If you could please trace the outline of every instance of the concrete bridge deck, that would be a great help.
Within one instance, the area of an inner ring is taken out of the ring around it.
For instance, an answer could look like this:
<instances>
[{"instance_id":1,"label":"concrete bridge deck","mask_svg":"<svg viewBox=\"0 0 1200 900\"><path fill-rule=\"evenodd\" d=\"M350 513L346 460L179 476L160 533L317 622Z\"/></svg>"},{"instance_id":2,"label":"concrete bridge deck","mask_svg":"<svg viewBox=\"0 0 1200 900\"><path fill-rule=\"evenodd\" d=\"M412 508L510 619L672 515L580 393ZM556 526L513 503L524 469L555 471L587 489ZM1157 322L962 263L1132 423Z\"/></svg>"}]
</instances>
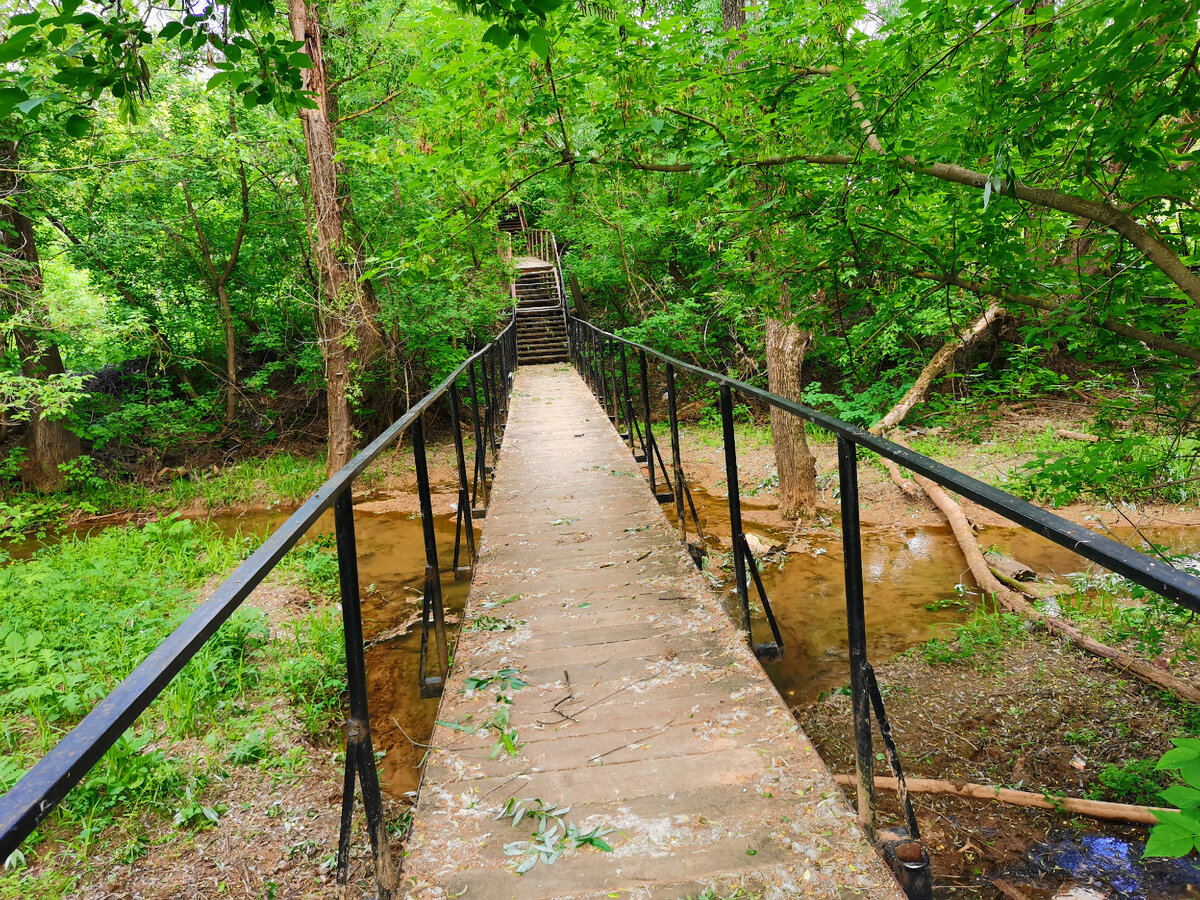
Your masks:
<instances>
[{"instance_id":1,"label":"concrete bridge deck","mask_svg":"<svg viewBox=\"0 0 1200 900\"><path fill-rule=\"evenodd\" d=\"M565 365L522 367L518 372L480 555L450 679L433 738L401 879L412 898L684 898L712 890L709 896L903 899L902 893L856 825L843 796L702 575L692 565L626 448L579 376ZM519 876L537 821L526 818L516 829L501 812L511 799L533 801L569 808L561 822L584 833L600 828L612 852L561 845L561 830L544 843L562 851L553 863L541 858ZM498 681L471 691L467 679L492 676L516 668L525 686L506 691ZM516 755L499 749L515 730ZM512 703L496 701L502 689Z\"/></svg>"}]
</instances>

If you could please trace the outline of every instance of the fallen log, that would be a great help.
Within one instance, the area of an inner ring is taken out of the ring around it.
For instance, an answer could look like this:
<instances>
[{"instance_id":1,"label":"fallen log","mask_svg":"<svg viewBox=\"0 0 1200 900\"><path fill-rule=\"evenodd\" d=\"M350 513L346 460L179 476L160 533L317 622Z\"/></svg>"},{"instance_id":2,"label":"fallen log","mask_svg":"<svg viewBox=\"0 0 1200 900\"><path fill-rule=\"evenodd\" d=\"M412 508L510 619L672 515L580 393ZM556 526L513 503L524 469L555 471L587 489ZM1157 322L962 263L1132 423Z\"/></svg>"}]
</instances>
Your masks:
<instances>
[{"instance_id":1,"label":"fallen log","mask_svg":"<svg viewBox=\"0 0 1200 900\"><path fill-rule=\"evenodd\" d=\"M1005 585L984 557L973 528L961 506L938 484L913 472L912 479L944 515L965 558L970 572L985 595L991 594L1003 608L1030 620L1063 637L1087 652L1108 661L1121 671L1189 703L1200 705L1200 688L1128 653L1095 640L1061 618L1045 615L1028 601L1046 599L1035 591L1005 575ZM956 350L985 333L995 307L992 307L965 331L951 339L934 356L898 405L869 430L880 435L899 425L905 416L924 396L913 393L919 385L926 393L937 375L947 367ZM896 485L908 495L912 495L911 483L906 480L895 463L884 460L885 465ZM891 434L889 439L902 446L909 446L899 434Z\"/></svg>"},{"instance_id":2,"label":"fallen log","mask_svg":"<svg viewBox=\"0 0 1200 900\"><path fill-rule=\"evenodd\" d=\"M1177 812L1177 810L1075 798L1059 797L1048 798L1045 794L971 783L958 783L936 779L906 778L905 783L910 793L951 795L970 799L987 800L1031 808L1060 811L1092 818L1152 825L1158 823L1155 812ZM897 791L897 778L878 776L874 778L875 787L880 790ZM847 774L836 774L835 780L839 785L856 786L855 776Z\"/></svg>"}]
</instances>

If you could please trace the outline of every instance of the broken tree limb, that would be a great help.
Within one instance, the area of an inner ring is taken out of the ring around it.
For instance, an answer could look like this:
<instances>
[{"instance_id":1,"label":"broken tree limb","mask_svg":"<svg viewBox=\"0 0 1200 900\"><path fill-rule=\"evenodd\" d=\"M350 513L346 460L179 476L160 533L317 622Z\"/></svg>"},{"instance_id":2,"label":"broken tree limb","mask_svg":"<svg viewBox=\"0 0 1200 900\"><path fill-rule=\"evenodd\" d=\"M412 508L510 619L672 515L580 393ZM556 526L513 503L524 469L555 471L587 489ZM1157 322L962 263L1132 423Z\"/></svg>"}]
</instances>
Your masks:
<instances>
[{"instance_id":1,"label":"broken tree limb","mask_svg":"<svg viewBox=\"0 0 1200 900\"><path fill-rule=\"evenodd\" d=\"M897 405L870 429L872 433L879 434L896 427L916 405L923 402L933 382L950 364L958 350L969 345L987 330L993 323L1006 314L997 304L993 304L970 326L946 342L934 355L919 374L916 380ZM911 498L919 498L919 492L912 482L905 477L895 462L881 457L881 461L895 484L904 493Z\"/></svg>"},{"instance_id":2,"label":"broken tree limb","mask_svg":"<svg viewBox=\"0 0 1200 900\"><path fill-rule=\"evenodd\" d=\"M1002 582L984 557L973 528L961 506L938 484L914 472L912 479L945 517L966 560L969 570L983 593L992 595L1002 607L1040 625L1089 653L1106 660L1123 672L1149 685L1169 692L1181 700L1200 705L1200 688L1124 651L1101 643L1061 618L1044 614L1028 601L1045 599L1016 581ZM904 398L871 429L872 433L882 434L897 427L910 410L923 398L936 376L948 366L954 351L980 336L994 319L992 306L968 329L945 344L928 363ZM911 483L907 482L896 464L885 460L885 466L900 489L911 496ZM899 434L891 434L890 439L901 446L909 447Z\"/></svg>"},{"instance_id":3,"label":"broken tree limb","mask_svg":"<svg viewBox=\"0 0 1200 900\"><path fill-rule=\"evenodd\" d=\"M984 593L992 595L1003 608L1041 625L1050 632L1065 638L1079 648L1108 661L1119 670L1149 685L1169 692L1181 700L1200 706L1200 690L1186 680L1176 677L1133 655L1095 640L1062 618L1047 615L1034 607L1025 596L1023 587L1013 590L998 579L983 556L973 529L960 505L939 485L919 475L914 475L915 481L945 516L957 542L967 561L969 570ZM901 439L893 437L894 441L906 447Z\"/></svg>"},{"instance_id":4,"label":"broken tree limb","mask_svg":"<svg viewBox=\"0 0 1200 900\"><path fill-rule=\"evenodd\" d=\"M1097 443L1100 439L1098 436L1087 433L1058 428L1055 432L1055 436L1062 439L1079 441L1089 443Z\"/></svg>"},{"instance_id":5,"label":"broken tree limb","mask_svg":"<svg viewBox=\"0 0 1200 900\"><path fill-rule=\"evenodd\" d=\"M905 273L910 276L949 285L980 295L995 297L1011 303L1048 312L1078 315L1082 321L1138 342L1151 349L1169 352L1200 363L1200 349L1162 335L1140 329L1109 316L1102 317L1091 313L1078 314L1059 303L1047 298L1033 296L974 282L955 276L946 276L922 270L911 270Z\"/></svg>"},{"instance_id":6,"label":"broken tree limb","mask_svg":"<svg viewBox=\"0 0 1200 900\"><path fill-rule=\"evenodd\" d=\"M993 304L966 329L946 342L934 355L922 370L914 383L901 399L871 430L875 433L880 434L899 425L913 407L923 402L935 378L949 366L958 350L967 347L988 330L993 323L1008 315L998 304Z\"/></svg>"},{"instance_id":7,"label":"broken tree limb","mask_svg":"<svg viewBox=\"0 0 1200 900\"><path fill-rule=\"evenodd\" d=\"M935 779L905 778L907 789L913 793L952 795L968 799L989 800L1024 807L1065 812L1099 819L1121 821L1150 825L1158 823L1155 812L1177 812L1177 810L1065 797L1049 798L1044 794L971 783L958 783ZM879 776L874 779L876 789L896 791L898 786L896 778ZM834 779L839 785L852 786L856 783L853 775L837 774Z\"/></svg>"}]
</instances>

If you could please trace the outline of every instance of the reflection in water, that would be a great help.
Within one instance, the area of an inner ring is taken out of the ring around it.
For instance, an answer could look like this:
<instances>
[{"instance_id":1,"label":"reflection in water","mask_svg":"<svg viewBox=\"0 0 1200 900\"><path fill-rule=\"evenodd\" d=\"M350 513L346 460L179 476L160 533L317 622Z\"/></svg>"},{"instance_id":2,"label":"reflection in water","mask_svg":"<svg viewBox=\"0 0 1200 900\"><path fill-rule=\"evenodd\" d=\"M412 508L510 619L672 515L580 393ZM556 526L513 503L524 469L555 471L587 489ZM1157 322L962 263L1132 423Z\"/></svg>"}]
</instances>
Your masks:
<instances>
[{"instance_id":1,"label":"reflection in water","mask_svg":"<svg viewBox=\"0 0 1200 900\"><path fill-rule=\"evenodd\" d=\"M864 592L869 658L875 665L916 644L947 634L949 626L964 620L967 614L955 588L962 583L971 592L966 601L977 598L976 586L948 526L898 526L862 528ZM784 639L784 659L763 665L783 696L792 706L806 702L849 681L845 615L844 570L840 531L835 523L829 527L809 530L780 561L762 563L762 581ZM1064 576L1094 568L1087 560L1037 534L1016 526L984 528L979 536L982 547L993 546L1041 573ZM727 549L730 527L727 499L692 490L706 535L719 535ZM1200 528L1173 527L1142 532L1177 555L1200 551ZM772 544L787 544L788 536L754 524L755 507L743 502L744 528ZM1109 536L1139 547L1132 529L1116 529ZM764 617L758 616L754 623L756 639L765 640L770 634ZM730 575L723 586L732 605L733 594ZM674 521L672 504L663 507Z\"/></svg>"}]
</instances>

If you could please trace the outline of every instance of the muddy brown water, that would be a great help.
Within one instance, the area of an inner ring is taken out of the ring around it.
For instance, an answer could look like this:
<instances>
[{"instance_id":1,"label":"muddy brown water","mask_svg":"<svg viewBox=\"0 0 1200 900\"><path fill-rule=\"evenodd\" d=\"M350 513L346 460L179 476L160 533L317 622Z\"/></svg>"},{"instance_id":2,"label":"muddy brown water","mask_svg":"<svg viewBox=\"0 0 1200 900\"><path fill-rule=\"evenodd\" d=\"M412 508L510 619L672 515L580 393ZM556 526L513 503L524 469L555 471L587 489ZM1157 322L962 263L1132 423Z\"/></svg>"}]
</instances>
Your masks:
<instances>
[{"instance_id":1,"label":"muddy brown water","mask_svg":"<svg viewBox=\"0 0 1200 900\"><path fill-rule=\"evenodd\" d=\"M792 552L768 558L759 571L783 638L784 658L763 665L789 704L803 704L847 683L849 663L845 618L844 568L840 531L835 518L827 526L807 529L796 538L768 527L755 518L774 508L742 498L744 529L774 546L791 544ZM876 663L934 637L948 637L953 626L965 620L976 593L961 597L955 585L977 590L949 527L909 526L900 521L894 526L862 527L862 555L869 658ZM1098 568L1080 556L1028 530L1016 526L982 528L979 542L1013 557L1040 573L1065 576ZM714 551L727 550L730 530L727 498L693 489L693 496L705 533L725 542ZM1175 527L1141 531L1152 541L1178 555L1200 552L1200 528ZM1109 531L1108 536L1147 551L1130 527ZM754 615L755 640L768 641L771 635L764 615ZM735 596L730 575L723 573L724 587L732 608ZM672 505L663 507L674 521Z\"/></svg>"},{"instance_id":2,"label":"muddy brown water","mask_svg":"<svg viewBox=\"0 0 1200 900\"><path fill-rule=\"evenodd\" d=\"M963 582L975 589L948 528L898 524L886 527L864 527L862 548L869 658L877 663L933 637L944 636L968 614L954 586ZM784 639L785 657L764 667L789 704L803 704L849 680L841 535L835 522L805 531L787 553L763 564L761 576ZM366 655L375 750L382 750L381 775L389 792L398 795L417 790L420 763L436 717L438 700L423 700L418 693L419 629L410 628L400 636L372 646ZM359 512L355 517L364 625L367 641L419 615L425 564L420 517L398 512ZM1022 528L992 528L982 531L981 544L996 547L1038 571L1063 575L1089 570L1091 564L1074 553ZM458 620L470 585L453 580L454 515L435 516L442 585L448 614ZM229 536L265 538L287 518L291 510L214 515L207 519ZM730 535L727 499L695 489L694 497L706 534L715 535L713 558L720 562L719 538ZM1144 532L1150 539L1176 553L1200 553L1200 529L1168 528ZM744 528L772 544L788 544L792 535L774 531L755 519L770 507L743 499ZM25 558L46 542L28 542L7 547L13 559ZM313 526L305 540L333 532L332 514L325 515ZM756 640L767 640L770 632L760 613L754 620ZM723 580L721 587L731 602L734 596L728 574L710 566ZM1111 536L1131 543L1131 529L1117 529ZM94 527L77 531L80 536L98 529Z\"/></svg>"}]
</instances>

